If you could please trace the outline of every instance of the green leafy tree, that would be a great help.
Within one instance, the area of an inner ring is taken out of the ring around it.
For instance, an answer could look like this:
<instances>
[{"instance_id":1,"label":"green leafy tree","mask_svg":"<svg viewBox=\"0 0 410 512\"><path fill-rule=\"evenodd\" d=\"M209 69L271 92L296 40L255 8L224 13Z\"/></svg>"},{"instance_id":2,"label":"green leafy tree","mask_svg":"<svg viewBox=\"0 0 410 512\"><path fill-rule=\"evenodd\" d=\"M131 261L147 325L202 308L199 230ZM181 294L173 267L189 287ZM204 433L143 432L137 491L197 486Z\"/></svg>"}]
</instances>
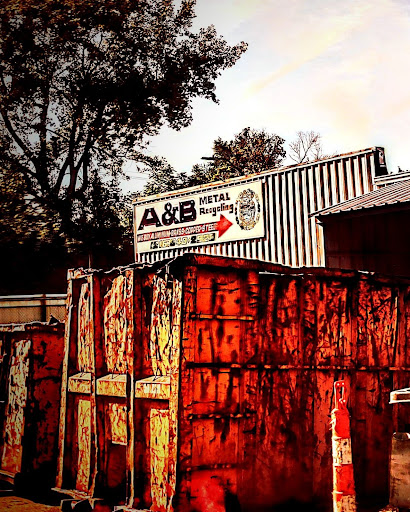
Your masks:
<instances>
[{"instance_id":1,"label":"green leafy tree","mask_svg":"<svg viewBox=\"0 0 410 512\"><path fill-rule=\"evenodd\" d=\"M270 134L264 130L257 130L246 127L230 141L223 141L220 137L215 140L213 146L213 156L209 157L207 163L194 165L190 173L178 173L168 164L163 160L157 161L155 167L150 169L148 181L143 191L143 195L168 191L246 175L259 173L279 166L286 154L283 148L284 140L277 135Z\"/></svg>"},{"instance_id":2,"label":"green leafy tree","mask_svg":"<svg viewBox=\"0 0 410 512\"><path fill-rule=\"evenodd\" d=\"M246 127L230 141L223 141L220 137L214 141L212 166L214 171L214 179L227 179L233 177L259 173L279 166L286 154L283 148L284 140L277 135L270 134L264 130L257 130Z\"/></svg>"},{"instance_id":3,"label":"green leafy tree","mask_svg":"<svg viewBox=\"0 0 410 512\"><path fill-rule=\"evenodd\" d=\"M190 185L187 184L188 178L186 173L179 173L167 162L165 158L155 157L144 157L141 162L145 165L145 170L148 174L148 180L143 190L142 195L146 196L150 195L154 195L162 192L176 190Z\"/></svg>"},{"instance_id":4,"label":"green leafy tree","mask_svg":"<svg viewBox=\"0 0 410 512\"><path fill-rule=\"evenodd\" d=\"M183 0L177 9L171 0L23 0L3 0L0 7L0 141L1 147L0 164L19 174L24 182L26 194L35 199L38 205L58 213L61 232L73 239L88 232L83 223L95 224L95 215L107 214L107 209L86 210L97 188L100 192L110 184L110 176L119 178L124 160L135 157L147 136L156 134L161 126L166 123L177 130L191 122L191 98L201 96L217 102L214 82L222 70L233 65L246 48L244 42L232 47L211 26L194 33L191 29L195 0ZM106 220L103 216L97 223Z\"/></svg>"}]
</instances>

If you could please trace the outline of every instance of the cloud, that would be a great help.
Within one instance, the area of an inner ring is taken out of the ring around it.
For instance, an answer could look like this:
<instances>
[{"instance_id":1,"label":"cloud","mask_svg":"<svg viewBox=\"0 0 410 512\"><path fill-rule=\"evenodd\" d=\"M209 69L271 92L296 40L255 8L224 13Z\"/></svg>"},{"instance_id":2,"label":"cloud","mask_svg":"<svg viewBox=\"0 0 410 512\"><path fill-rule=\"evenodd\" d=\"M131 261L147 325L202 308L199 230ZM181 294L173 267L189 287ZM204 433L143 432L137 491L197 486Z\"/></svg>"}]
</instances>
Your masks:
<instances>
[{"instance_id":1,"label":"cloud","mask_svg":"<svg viewBox=\"0 0 410 512\"><path fill-rule=\"evenodd\" d=\"M368 3L356 3L351 11L330 9L317 5L314 10L305 14L295 9L301 2L292 2L293 7L285 18L285 12L280 11L279 16L273 16L275 29L269 39L269 46L281 51L280 61L286 61L281 66L252 83L246 92L247 96L259 93L262 89L296 71L306 64L313 61L321 56L325 56L331 49L347 40L351 35L363 26L370 7ZM266 25L267 21L262 22Z\"/></svg>"},{"instance_id":2,"label":"cloud","mask_svg":"<svg viewBox=\"0 0 410 512\"><path fill-rule=\"evenodd\" d=\"M396 0L308 0L286 0L197 0L198 26L214 23L218 31L233 44L241 40L249 42L249 49L232 69L225 71L217 81L216 94L221 101L218 106L206 101L195 101L193 126L171 136L164 135L153 150L169 157L177 168L186 170L202 156L210 153L212 140L218 136L229 138L246 126L265 128L290 140L298 130L314 129L321 132L325 151L348 151L375 145L385 145L388 155L397 155L401 166L410 168L410 149L406 150L410 123L410 104L408 58L410 51L410 10L408 2Z\"/></svg>"}]
</instances>

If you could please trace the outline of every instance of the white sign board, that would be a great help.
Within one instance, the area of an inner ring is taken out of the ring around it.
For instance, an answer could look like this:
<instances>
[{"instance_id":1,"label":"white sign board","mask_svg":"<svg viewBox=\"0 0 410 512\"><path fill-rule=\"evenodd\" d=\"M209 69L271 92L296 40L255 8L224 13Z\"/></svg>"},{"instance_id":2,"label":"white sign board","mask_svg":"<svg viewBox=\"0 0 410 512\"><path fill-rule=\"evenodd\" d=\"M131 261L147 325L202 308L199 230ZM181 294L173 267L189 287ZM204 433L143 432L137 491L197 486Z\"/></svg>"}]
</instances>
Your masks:
<instances>
[{"instance_id":1,"label":"white sign board","mask_svg":"<svg viewBox=\"0 0 410 512\"><path fill-rule=\"evenodd\" d=\"M137 254L176 248L182 248L240 240L259 238L264 236L263 208L262 199L262 185L260 181L234 186L225 186L218 189L208 190L202 190L178 197L171 197L161 200L139 204L135 203L134 228Z\"/></svg>"}]
</instances>

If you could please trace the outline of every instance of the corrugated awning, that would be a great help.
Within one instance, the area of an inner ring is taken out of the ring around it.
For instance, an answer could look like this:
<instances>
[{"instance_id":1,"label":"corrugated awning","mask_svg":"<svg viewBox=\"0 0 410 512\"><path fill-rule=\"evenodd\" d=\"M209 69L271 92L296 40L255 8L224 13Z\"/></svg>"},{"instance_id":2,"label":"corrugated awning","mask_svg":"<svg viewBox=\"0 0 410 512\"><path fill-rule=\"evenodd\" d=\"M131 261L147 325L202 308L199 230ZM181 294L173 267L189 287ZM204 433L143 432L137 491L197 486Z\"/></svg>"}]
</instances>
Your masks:
<instances>
[{"instance_id":1,"label":"corrugated awning","mask_svg":"<svg viewBox=\"0 0 410 512\"><path fill-rule=\"evenodd\" d=\"M363 195L326 208L312 213L308 217L320 217L333 214L352 212L352 211L398 204L410 203L410 180L400 181Z\"/></svg>"}]
</instances>

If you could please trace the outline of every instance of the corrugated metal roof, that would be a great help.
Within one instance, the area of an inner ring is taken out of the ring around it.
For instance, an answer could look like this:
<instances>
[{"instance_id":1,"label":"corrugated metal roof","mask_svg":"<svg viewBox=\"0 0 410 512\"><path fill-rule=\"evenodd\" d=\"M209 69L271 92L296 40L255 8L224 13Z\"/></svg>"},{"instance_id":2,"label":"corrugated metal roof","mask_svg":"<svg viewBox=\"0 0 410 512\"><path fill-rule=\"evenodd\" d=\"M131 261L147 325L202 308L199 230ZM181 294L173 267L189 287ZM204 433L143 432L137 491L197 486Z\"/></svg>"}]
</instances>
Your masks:
<instances>
[{"instance_id":1,"label":"corrugated metal roof","mask_svg":"<svg viewBox=\"0 0 410 512\"><path fill-rule=\"evenodd\" d=\"M400 181L357 197L348 200L312 213L308 217L318 216L316 217L340 213L344 213L352 211L397 204L401 204L410 202L410 179L405 181Z\"/></svg>"}]
</instances>

